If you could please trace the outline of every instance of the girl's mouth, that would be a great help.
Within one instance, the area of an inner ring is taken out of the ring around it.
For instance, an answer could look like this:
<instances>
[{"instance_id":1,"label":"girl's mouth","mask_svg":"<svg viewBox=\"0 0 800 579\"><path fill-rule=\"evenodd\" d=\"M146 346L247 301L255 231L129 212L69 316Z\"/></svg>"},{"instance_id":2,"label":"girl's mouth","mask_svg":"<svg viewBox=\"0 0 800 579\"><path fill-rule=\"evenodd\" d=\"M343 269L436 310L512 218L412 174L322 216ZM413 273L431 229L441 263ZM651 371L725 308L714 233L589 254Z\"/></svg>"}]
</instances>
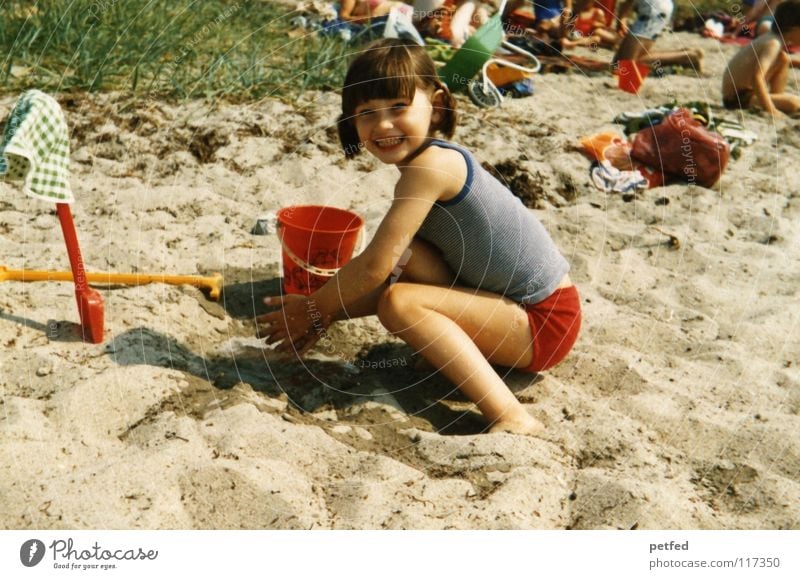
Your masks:
<instances>
[{"instance_id":1,"label":"girl's mouth","mask_svg":"<svg viewBox=\"0 0 800 579\"><path fill-rule=\"evenodd\" d=\"M374 141L379 148L390 148L399 145L403 141L403 137L388 137L390 138L376 139Z\"/></svg>"}]
</instances>

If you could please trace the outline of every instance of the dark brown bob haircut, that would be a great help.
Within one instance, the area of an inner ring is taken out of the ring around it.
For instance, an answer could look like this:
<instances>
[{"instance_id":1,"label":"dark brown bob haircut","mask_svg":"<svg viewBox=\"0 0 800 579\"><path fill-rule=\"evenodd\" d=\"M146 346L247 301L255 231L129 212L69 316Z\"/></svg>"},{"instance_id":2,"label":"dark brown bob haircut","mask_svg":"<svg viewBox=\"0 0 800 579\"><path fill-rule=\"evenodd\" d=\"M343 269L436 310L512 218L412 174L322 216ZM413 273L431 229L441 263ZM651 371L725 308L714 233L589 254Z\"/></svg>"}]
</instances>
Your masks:
<instances>
[{"instance_id":1,"label":"dark brown bob haircut","mask_svg":"<svg viewBox=\"0 0 800 579\"><path fill-rule=\"evenodd\" d=\"M359 154L362 147L354 123L355 110L359 104L374 99L413 99L418 87L431 93L441 89L444 94L441 120L432 129L449 139L454 133L457 117L454 99L444 83L438 77L434 63L423 47L401 39L381 39L367 46L350 65L345 80L342 93L342 113L337 121L339 137L346 157L352 158Z\"/></svg>"},{"instance_id":2,"label":"dark brown bob haircut","mask_svg":"<svg viewBox=\"0 0 800 579\"><path fill-rule=\"evenodd\" d=\"M800 27L800 0L786 0L776 8L774 16L778 34L781 36L793 28Z\"/></svg>"}]
</instances>

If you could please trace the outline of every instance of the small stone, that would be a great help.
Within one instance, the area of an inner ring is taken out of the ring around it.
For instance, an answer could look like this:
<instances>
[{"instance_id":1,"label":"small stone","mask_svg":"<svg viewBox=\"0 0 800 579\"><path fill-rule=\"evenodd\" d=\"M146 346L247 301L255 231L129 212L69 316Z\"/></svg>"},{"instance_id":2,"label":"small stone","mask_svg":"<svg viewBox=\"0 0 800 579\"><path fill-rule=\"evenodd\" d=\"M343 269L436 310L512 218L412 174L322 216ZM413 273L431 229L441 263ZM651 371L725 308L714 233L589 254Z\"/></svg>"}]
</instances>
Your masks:
<instances>
[{"instance_id":1,"label":"small stone","mask_svg":"<svg viewBox=\"0 0 800 579\"><path fill-rule=\"evenodd\" d=\"M505 482L509 478L509 474L498 471L488 471L486 475L487 480L495 484L501 484Z\"/></svg>"},{"instance_id":2,"label":"small stone","mask_svg":"<svg viewBox=\"0 0 800 579\"><path fill-rule=\"evenodd\" d=\"M335 410L331 409L327 409L329 410L324 410L312 413L312 415L314 418L328 422L338 422L338 416Z\"/></svg>"},{"instance_id":3,"label":"small stone","mask_svg":"<svg viewBox=\"0 0 800 579\"><path fill-rule=\"evenodd\" d=\"M352 429L350 426L344 425L337 425L331 428L331 432L335 433L336 434L346 434L350 433Z\"/></svg>"},{"instance_id":4,"label":"small stone","mask_svg":"<svg viewBox=\"0 0 800 579\"><path fill-rule=\"evenodd\" d=\"M36 375L39 377L43 377L51 374L52 372L52 367L50 366L45 366L38 368L36 371Z\"/></svg>"},{"instance_id":5,"label":"small stone","mask_svg":"<svg viewBox=\"0 0 800 579\"><path fill-rule=\"evenodd\" d=\"M422 439L422 435L421 431L416 428L409 428L411 429L406 429L398 431L398 433L407 436L411 442L416 443L420 442Z\"/></svg>"},{"instance_id":6,"label":"small stone","mask_svg":"<svg viewBox=\"0 0 800 579\"><path fill-rule=\"evenodd\" d=\"M361 438L368 441L373 439L373 435L367 430L364 428L360 427L356 426L358 427L354 427L354 430L357 435Z\"/></svg>"},{"instance_id":7,"label":"small stone","mask_svg":"<svg viewBox=\"0 0 800 579\"><path fill-rule=\"evenodd\" d=\"M278 412L284 412L289 404L286 401L274 398L265 397L261 401L263 405L267 407L275 410Z\"/></svg>"},{"instance_id":8,"label":"small stone","mask_svg":"<svg viewBox=\"0 0 800 579\"><path fill-rule=\"evenodd\" d=\"M268 235L272 233L276 230L277 222L277 215L274 213L269 213L258 217L251 231L251 235Z\"/></svg>"}]
</instances>

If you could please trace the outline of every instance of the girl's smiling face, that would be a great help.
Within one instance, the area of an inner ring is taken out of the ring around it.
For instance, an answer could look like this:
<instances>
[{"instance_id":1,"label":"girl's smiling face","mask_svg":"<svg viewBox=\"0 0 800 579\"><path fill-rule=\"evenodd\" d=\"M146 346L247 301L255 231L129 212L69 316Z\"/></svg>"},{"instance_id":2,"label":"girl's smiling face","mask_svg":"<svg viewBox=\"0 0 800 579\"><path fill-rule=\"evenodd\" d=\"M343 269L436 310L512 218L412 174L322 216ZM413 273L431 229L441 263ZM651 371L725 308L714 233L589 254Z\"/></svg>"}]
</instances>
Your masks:
<instances>
[{"instance_id":1,"label":"girl's smiling face","mask_svg":"<svg viewBox=\"0 0 800 579\"><path fill-rule=\"evenodd\" d=\"M440 90L430 95L423 89L417 87L413 99L404 98L384 99L371 99L359 104L355 110L355 126L360 141L366 148L371 153L384 163L401 166L415 154L430 138L432 123L439 122L440 112L436 107Z\"/></svg>"}]
</instances>

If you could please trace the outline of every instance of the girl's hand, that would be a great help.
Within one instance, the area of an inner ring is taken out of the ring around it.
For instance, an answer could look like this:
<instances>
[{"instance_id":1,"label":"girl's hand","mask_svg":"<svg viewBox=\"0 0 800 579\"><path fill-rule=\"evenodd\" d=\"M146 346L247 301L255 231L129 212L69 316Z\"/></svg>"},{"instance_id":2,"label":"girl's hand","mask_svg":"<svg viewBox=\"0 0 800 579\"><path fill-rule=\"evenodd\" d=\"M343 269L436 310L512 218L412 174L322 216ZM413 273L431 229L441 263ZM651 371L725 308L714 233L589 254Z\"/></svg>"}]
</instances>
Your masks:
<instances>
[{"instance_id":1,"label":"girl's hand","mask_svg":"<svg viewBox=\"0 0 800 579\"><path fill-rule=\"evenodd\" d=\"M265 314L256 318L258 333L260 337L265 337L267 344L279 344L275 351L286 353L293 351L299 356L304 355L324 334L326 326L331 322L325 319L312 300L302 295L287 294L283 296L268 297L263 300L268 306L281 306L278 310Z\"/></svg>"}]
</instances>

